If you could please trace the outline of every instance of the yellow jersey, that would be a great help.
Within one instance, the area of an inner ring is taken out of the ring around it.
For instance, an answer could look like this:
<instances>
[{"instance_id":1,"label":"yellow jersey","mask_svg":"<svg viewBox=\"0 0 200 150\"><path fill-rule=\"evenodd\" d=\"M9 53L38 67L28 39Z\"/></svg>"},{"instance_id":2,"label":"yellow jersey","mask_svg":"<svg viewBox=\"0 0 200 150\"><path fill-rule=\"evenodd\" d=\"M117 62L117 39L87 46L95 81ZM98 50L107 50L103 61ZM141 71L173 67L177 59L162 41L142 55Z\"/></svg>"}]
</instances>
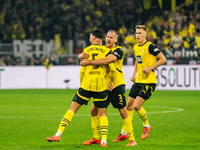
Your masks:
<instances>
[{"instance_id":1,"label":"yellow jersey","mask_svg":"<svg viewBox=\"0 0 200 150\"><path fill-rule=\"evenodd\" d=\"M124 56L123 50L121 46L117 46L111 49L112 50L112 54L116 56L117 58L116 62L115 60L114 62L116 69L114 80L114 88L115 88L120 85L125 85L125 82L123 73L122 69Z\"/></svg>"},{"instance_id":2,"label":"yellow jersey","mask_svg":"<svg viewBox=\"0 0 200 150\"><path fill-rule=\"evenodd\" d=\"M138 70L136 79L135 83L145 83L143 84L155 83L156 85L157 81L156 75L154 70L150 71L149 75L142 72L143 69L153 65L156 61L156 57L160 52L160 50L153 44L150 42L148 41L142 45L139 45L139 43L135 44L133 48L135 55L135 56L137 63L137 70Z\"/></svg>"},{"instance_id":3,"label":"yellow jersey","mask_svg":"<svg viewBox=\"0 0 200 150\"><path fill-rule=\"evenodd\" d=\"M107 89L108 83L107 79L106 78L106 71L107 65L89 65L85 66L82 66L80 73L80 76L84 73L82 80L81 84L81 88L85 89L84 90L96 92L101 92ZM110 49L104 46L100 45L90 45L82 51L89 54L89 56L88 60L92 60L105 58L111 51Z\"/></svg>"}]
</instances>

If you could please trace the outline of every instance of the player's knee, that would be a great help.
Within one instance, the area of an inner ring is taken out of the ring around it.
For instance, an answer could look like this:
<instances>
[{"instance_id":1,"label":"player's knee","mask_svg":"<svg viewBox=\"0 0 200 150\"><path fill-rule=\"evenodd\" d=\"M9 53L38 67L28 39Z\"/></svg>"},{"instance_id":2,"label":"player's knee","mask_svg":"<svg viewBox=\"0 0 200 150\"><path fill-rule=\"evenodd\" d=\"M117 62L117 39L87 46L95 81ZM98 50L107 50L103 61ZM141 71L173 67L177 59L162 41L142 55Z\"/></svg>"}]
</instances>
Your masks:
<instances>
[{"instance_id":1,"label":"player's knee","mask_svg":"<svg viewBox=\"0 0 200 150\"><path fill-rule=\"evenodd\" d=\"M107 116L107 111L106 110L108 109L104 108L98 108L99 116L99 118L105 116Z\"/></svg>"},{"instance_id":2,"label":"player's knee","mask_svg":"<svg viewBox=\"0 0 200 150\"><path fill-rule=\"evenodd\" d=\"M134 109L133 104L135 100L134 98L130 97L128 97L127 108L128 111L132 111Z\"/></svg>"},{"instance_id":3,"label":"player's knee","mask_svg":"<svg viewBox=\"0 0 200 150\"><path fill-rule=\"evenodd\" d=\"M120 114L123 119L125 119L129 116L128 115L126 108L125 107L121 109L119 109Z\"/></svg>"},{"instance_id":4,"label":"player's knee","mask_svg":"<svg viewBox=\"0 0 200 150\"><path fill-rule=\"evenodd\" d=\"M134 103L129 103L128 101L127 105L127 109L128 111L132 111L134 109L133 104Z\"/></svg>"},{"instance_id":5,"label":"player's knee","mask_svg":"<svg viewBox=\"0 0 200 150\"><path fill-rule=\"evenodd\" d=\"M142 107L136 104L134 104L133 107L136 111L139 111L141 108Z\"/></svg>"},{"instance_id":6,"label":"player's knee","mask_svg":"<svg viewBox=\"0 0 200 150\"><path fill-rule=\"evenodd\" d=\"M92 106L90 110L91 112L92 117L93 116L97 116L98 114L98 109L94 106Z\"/></svg>"}]
</instances>

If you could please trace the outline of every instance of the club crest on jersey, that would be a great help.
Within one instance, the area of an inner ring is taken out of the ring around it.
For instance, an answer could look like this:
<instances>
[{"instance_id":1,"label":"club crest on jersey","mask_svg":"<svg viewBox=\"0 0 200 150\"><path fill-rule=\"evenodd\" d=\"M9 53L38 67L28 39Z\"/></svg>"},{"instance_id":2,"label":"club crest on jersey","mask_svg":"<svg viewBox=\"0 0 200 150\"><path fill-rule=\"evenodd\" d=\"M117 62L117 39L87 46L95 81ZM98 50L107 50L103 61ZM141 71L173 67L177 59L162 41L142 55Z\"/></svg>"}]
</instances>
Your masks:
<instances>
[{"instance_id":1,"label":"club crest on jersey","mask_svg":"<svg viewBox=\"0 0 200 150\"><path fill-rule=\"evenodd\" d=\"M142 60L141 55L137 55L136 58L137 56L137 60L138 64L142 64Z\"/></svg>"},{"instance_id":2,"label":"club crest on jersey","mask_svg":"<svg viewBox=\"0 0 200 150\"><path fill-rule=\"evenodd\" d=\"M142 49L141 52L142 54L144 51L144 49Z\"/></svg>"}]
</instances>

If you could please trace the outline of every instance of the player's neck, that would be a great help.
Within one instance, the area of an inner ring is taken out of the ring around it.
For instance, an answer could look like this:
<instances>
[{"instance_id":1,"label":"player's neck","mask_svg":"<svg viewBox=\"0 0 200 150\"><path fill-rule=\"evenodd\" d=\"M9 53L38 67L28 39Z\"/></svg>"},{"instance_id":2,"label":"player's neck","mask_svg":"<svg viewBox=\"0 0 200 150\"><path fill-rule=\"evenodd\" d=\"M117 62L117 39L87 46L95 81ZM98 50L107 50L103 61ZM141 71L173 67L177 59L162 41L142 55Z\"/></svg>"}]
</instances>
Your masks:
<instances>
[{"instance_id":1,"label":"player's neck","mask_svg":"<svg viewBox=\"0 0 200 150\"><path fill-rule=\"evenodd\" d=\"M116 44L115 44L111 46L110 49L114 48L115 46L116 48Z\"/></svg>"},{"instance_id":2,"label":"player's neck","mask_svg":"<svg viewBox=\"0 0 200 150\"><path fill-rule=\"evenodd\" d=\"M144 40L140 42L139 41L139 45L142 45L146 43L148 41L146 39Z\"/></svg>"},{"instance_id":3,"label":"player's neck","mask_svg":"<svg viewBox=\"0 0 200 150\"><path fill-rule=\"evenodd\" d=\"M92 43L92 45L102 45L102 40L100 39L95 39Z\"/></svg>"}]
</instances>

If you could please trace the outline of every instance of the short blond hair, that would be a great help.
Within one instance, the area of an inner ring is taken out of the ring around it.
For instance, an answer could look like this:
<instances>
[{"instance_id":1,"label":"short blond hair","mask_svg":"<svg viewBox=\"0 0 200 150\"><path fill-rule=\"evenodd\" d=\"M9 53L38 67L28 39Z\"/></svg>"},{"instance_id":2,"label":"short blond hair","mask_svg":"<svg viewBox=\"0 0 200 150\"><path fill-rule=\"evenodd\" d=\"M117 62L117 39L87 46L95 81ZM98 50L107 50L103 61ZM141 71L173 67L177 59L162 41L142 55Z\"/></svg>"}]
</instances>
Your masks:
<instances>
[{"instance_id":1,"label":"short blond hair","mask_svg":"<svg viewBox=\"0 0 200 150\"><path fill-rule=\"evenodd\" d=\"M118 33L114 30L110 30L107 32L110 32L115 33L116 37L118 37Z\"/></svg>"},{"instance_id":2,"label":"short blond hair","mask_svg":"<svg viewBox=\"0 0 200 150\"><path fill-rule=\"evenodd\" d=\"M134 28L137 29L144 29L142 30L147 31L147 29L145 25L138 25Z\"/></svg>"}]
</instances>

